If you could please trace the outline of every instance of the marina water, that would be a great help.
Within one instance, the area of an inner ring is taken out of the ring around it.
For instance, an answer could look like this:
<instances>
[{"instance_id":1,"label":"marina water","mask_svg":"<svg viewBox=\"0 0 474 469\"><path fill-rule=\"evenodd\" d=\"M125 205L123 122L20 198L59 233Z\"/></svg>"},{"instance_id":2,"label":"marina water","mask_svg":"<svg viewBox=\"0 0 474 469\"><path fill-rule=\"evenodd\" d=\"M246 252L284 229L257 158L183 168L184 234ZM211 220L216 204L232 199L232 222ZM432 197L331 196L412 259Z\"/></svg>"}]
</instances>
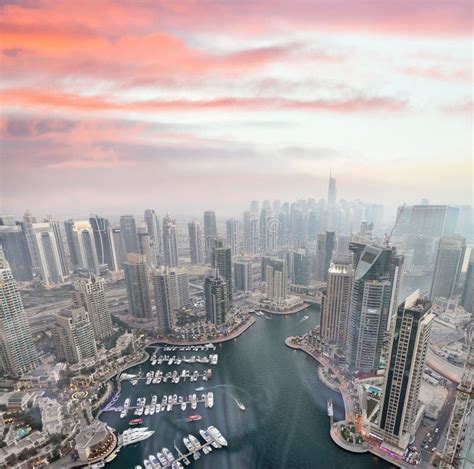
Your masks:
<instances>
[{"instance_id":1,"label":"marina water","mask_svg":"<svg viewBox=\"0 0 474 469\"><path fill-rule=\"evenodd\" d=\"M314 305L299 313L288 316L257 317L257 323L236 340L217 345L216 352L220 357L217 365L190 363L169 366L165 364L152 366L149 361L140 366L142 373L159 369L165 372L186 369L193 371L212 368L212 379L206 382L200 379L196 382L165 383L146 386L143 379L135 387L124 381L117 405L123 405L124 400L129 396L133 407L138 397L146 397L149 404L154 393L158 396L158 403L166 395L186 396L195 393L199 396L211 390L214 394L214 407L210 410L200 403L194 412L189 406L184 412L176 405L171 412L161 412L152 416L142 416L143 425L155 430L153 437L135 445L122 448L115 459L106 468L133 468L138 464L143 465L143 459L167 446L176 456L175 444L185 453L182 438L190 433L199 438L199 429L215 424L229 442L228 448L215 451L191 463L190 468L230 468L234 469L273 468L303 469L320 467L329 468L387 468L388 464L368 454L358 455L348 453L338 448L330 439L326 400L333 399L336 420L343 417L343 405L340 395L326 388L317 377L317 363L303 352L287 348L284 343L285 337L302 334L319 323L319 306ZM104 412L100 417L120 433L128 427L128 421L134 417L131 409L126 418L120 419L118 412ZM193 414L201 414L202 420L188 423L186 417ZM210 352L184 352L188 355L205 356ZM181 351L163 352L169 355L182 355ZM245 412L238 407L236 399L245 405ZM127 372L137 372L140 367L134 367ZM204 391L194 391L202 386Z\"/></svg>"}]
</instances>

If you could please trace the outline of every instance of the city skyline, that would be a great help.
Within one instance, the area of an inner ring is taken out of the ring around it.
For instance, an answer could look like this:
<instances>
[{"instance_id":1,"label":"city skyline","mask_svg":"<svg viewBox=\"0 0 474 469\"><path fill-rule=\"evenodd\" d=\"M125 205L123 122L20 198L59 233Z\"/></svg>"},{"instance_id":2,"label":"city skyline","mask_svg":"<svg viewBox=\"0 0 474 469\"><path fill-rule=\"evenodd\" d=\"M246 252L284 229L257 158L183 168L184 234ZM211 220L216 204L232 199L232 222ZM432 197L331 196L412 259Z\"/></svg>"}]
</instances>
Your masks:
<instances>
[{"instance_id":1,"label":"city skyline","mask_svg":"<svg viewBox=\"0 0 474 469\"><path fill-rule=\"evenodd\" d=\"M3 75L0 90L3 107L0 125L2 137L2 212L20 215L26 207L37 213L54 209L56 217L65 215L70 205L80 214L96 210L118 215L122 209L135 213L152 203L162 211L189 213L207 206L219 212L235 212L244 204L242 188L252 186L254 199L324 197L330 168L339 182L339 197L376 202L382 192L388 206L396 207L402 189L406 203L413 204L426 196L432 203L469 204L472 198L471 127L472 119L470 21L470 3L432 1L415 6L410 2L378 2L376 8L357 0L348 8L341 2L296 2L294 9L284 2L244 2L241 8L231 4L188 3L175 8L168 2L113 2L106 0L77 7L41 0L32 5L27 2L3 3L0 9L2 17Z\"/></svg>"}]
</instances>

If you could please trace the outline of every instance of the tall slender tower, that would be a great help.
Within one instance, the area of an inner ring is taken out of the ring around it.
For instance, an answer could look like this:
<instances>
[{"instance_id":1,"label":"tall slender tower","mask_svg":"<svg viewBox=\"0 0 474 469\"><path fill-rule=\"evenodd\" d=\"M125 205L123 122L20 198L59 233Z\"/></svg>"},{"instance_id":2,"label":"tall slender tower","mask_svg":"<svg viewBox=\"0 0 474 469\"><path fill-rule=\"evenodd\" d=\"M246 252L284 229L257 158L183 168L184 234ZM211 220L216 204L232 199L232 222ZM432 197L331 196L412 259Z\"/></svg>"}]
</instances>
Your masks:
<instances>
[{"instance_id":1,"label":"tall slender tower","mask_svg":"<svg viewBox=\"0 0 474 469\"><path fill-rule=\"evenodd\" d=\"M131 253L138 253L138 244L137 231L135 219L133 215L124 215L120 217L120 224L121 234L123 241L126 254Z\"/></svg>"},{"instance_id":2,"label":"tall slender tower","mask_svg":"<svg viewBox=\"0 0 474 469\"><path fill-rule=\"evenodd\" d=\"M379 425L385 441L404 450L410 441L410 437L415 435L416 430L414 426L419 408L419 396L433 321L435 317L431 310L431 301L420 299L418 290L405 300L398 308L392 333L388 366L386 373L383 391L383 398Z\"/></svg>"},{"instance_id":3,"label":"tall slender tower","mask_svg":"<svg viewBox=\"0 0 474 469\"><path fill-rule=\"evenodd\" d=\"M323 339L341 348L345 348L347 344L349 321L351 298L354 275L351 259L347 256L344 257L340 256L331 264L329 271L327 288L323 295L322 304L321 331L321 335Z\"/></svg>"},{"instance_id":4,"label":"tall slender tower","mask_svg":"<svg viewBox=\"0 0 474 469\"><path fill-rule=\"evenodd\" d=\"M146 226L139 226L137 235L138 237L138 243L139 253L146 257L145 258L149 268L153 265L156 258L153 252L153 246L150 235Z\"/></svg>"},{"instance_id":5,"label":"tall slender tower","mask_svg":"<svg viewBox=\"0 0 474 469\"><path fill-rule=\"evenodd\" d=\"M466 247L464 238L460 236L444 237L440 238L439 242L434 271L430 293L430 299L434 299L438 297L443 297L448 299L455 293L464 257Z\"/></svg>"},{"instance_id":6,"label":"tall slender tower","mask_svg":"<svg viewBox=\"0 0 474 469\"><path fill-rule=\"evenodd\" d=\"M401 280L401 268L404 257L396 255L395 249L366 245L359 254L359 245L350 244L354 252L353 257L359 258L354 276L354 285L352 295L350 321L350 331L348 339L348 361L353 370L357 370L365 372L376 372L379 368L380 358L385 337L389 328L390 319L398 303L398 296Z\"/></svg>"},{"instance_id":7,"label":"tall slender tower","mask_svg":"<svg viewBox=\"0 0 474 469\"><path fill-rule=\"evenodd\" d=\"M173 219L167 214L163 221L163 246L165 265L172 267L177 267L179 263L177 241L176 227L175 220Z\"/></svg>"},{"instance_id":8,"label":"tall slender tower","mask_svg":"<svg viewBox=\"0 0 474 469\"><path fill-rule=\"evenodd\" d=\"M99 266L106 266L110 271L115 270L114 268L112 256L112 245L110 225L109 221L102 217L96 215L90 217L89 221L92 227Z\"/></svg>"},{"instance_id":9,"label":"tall slender tower","mask_svg":"<svg viewBox=\"0 0 474 469\"><path fill-rule=\"evenodd\" d=\"M83 307L87 311L94 330L96 340L102 340L108 337L112 334L112 320L105 292L105 280L100 277L92 276L88 278L77 279L74 283L75 291L73 294L73 299L75 304Z\"/></svg>"},{"instance_id":10,"label":"tall slender tower","mask_svg":"<svg viewBox=\"0 0 474 469\"><path fill-rule=\"evenodd\" d=\"M58 247L58 243L53 229L49 223L34 223L32 226L33 241L36 246L35 248L42 281L47 285L51 285L64 282L64 277L61 263L61 259Z\"/></svg>"},{"instance_id":11,"label":"tall slender tower","mask_svg":"<svg viewBox=\"0 0 474 469\"><path fill-rule=\"evenodd\" d=\"M158 335L162 336L166 336L171 333L173 328L172 301L172 291L171 278L167 267L155 271L153 274L153 283L155 300L157 315L157 325Z\"/></svg>"},{"instance_id":12,"label":"tall slender tower","mask_svg":"<svg viewBox=\"0 0 474 469\"><path fill-rule=\"evenodd\" d=\"M147 226L148 232L150 236L152 245L152 250L154 257L153 264L158 265L159 257L162 252L162 239L161 237L159 220L154 210L152 209L147 209L144 213L144 219Z\"/></svg>"},{"instance_id":13,"label":"tall slender tower","mask_svg":"<svg viewBox=\"0 0 474 469\"><path fill-rule=\"evenodd\" d=\"M214 243L214 241L217 237L217 233L216 216L214 211L204 211L204 230L205 252L205 258L206 262L211 262L211 254Z\"/></svg>"},{"instance_id":14,"label":"tall slender tower","mask_svg":"<svg viewBox=\"0 0 474 469\"><path fill-rule=\"evenodd\" d=\"M228 302L230 306L232 303L232 262L231 249L224 247L222 241L215 241L215 245L212 251L211 260L211 266L219 271L219 275L226 281L227 285Z\"/></svg>"},{"instance_id":15,"label":"tall slender tower","mask_svg":"<svg viewBox=\"0 0 474 469\"><path fill-rule=\"evenodd\" d=\"M337 202L337 196L336 179L332 177L332 171L330 171L328 187L327 220L326 228L334 230L335 229Z\"/></svg>"},{"instance_id":16,"label":"tall slender tower","mask_svg":"<svg viewBox=\"0 0 474 469\"><path fill-rule=\"evenodd\" d=\"M1 373L18 375L32 369L38 365L38 356L33 341L29 325L20 294L17 285L7 261L3 258L3 253L0 248L0 369Z\"/></svg>"},{"instance_id":17,"label":"tall slender tower","mask_svg":"<svg viewBox=\"0 0 474 469\"><path fill-rule=\"evenodd\" d=\"M148 274L148 269L145 256L138 254L131 253L127 255L127 260L124 264L124 269L126 285L129 307L132 314L138 318L151 318L152 314L152 310Z\"/></svg>"},{"instance_id":18,"label":"tall slender tower","mask_svg":"<svg viewBox=\"0 0 474 469\"><path fill-rule=\"evenodd\" d=\"M471 249L470 258L469 260L461 298L461 304L465 310L471 313L474 313L474 249Z\"/></svg>"},{"instance_id":19,"label":"tall slender tower","mask_svg":"<svg viewBox=\"0 0 474 469\"><path fill-rule=\"evenodd\" d=\"M198 264L202 264L204 260L203 255L202 233L201 226L199 222L195 220L188 223L188 231L189 237L190 251L191 263L195 265Z\"/></svg>"},{"instance_id":20,"label":"tall slender tower","mask_svg":"<svg viewBox=\"0 0 474 469\"><path fill-rule=\"evenodd\" d=\"M204 290L206 314L207 321L217 325L225 323L230 306L228 298L229 297L227 289L228 285L225 279L220 276L217 268L213 273L209 274L205 279L204 286Z\"/></svg>"},{"instance_id":21,"label":"tall slender tower","mask_svg":"<svg viewBox=\"0 0 474 469\"><path fill-rule=\"evenodd\" d=\"M50 225L54 233L56 244L61 266L61 269L63 277L69 277L69 270L67 262L65 247L64 248L63 238L61 230L61 223L57 220L48 215L47 221Z\"/></svg>"},{"instance_id":22,"label":"tall slender tower","mask_svg":"<svg viewBox=\"0 0 474 469\"><path fill-rule=\"evenodd\" d=\"M75 254L74 255L77 263L76 267L87 270L93 274L100 275L100 268L96 248L92 226L86 219L81 221L76 221L72 222L71 231L72 241Z\"/></svg>"},{"instance_id":23,"label":"tall slender tower","mask_svg":"<svg viewBox=\"0 0 474 469\"><path fill-rule=\"evenodd\" d=\"M226 231L227 245L231 250L231 254L234 255L238 254L239 250L239 244L240 240L239 231L239 221L235 219L231 219L226 221Z\"/></svg>"}]
</instances>

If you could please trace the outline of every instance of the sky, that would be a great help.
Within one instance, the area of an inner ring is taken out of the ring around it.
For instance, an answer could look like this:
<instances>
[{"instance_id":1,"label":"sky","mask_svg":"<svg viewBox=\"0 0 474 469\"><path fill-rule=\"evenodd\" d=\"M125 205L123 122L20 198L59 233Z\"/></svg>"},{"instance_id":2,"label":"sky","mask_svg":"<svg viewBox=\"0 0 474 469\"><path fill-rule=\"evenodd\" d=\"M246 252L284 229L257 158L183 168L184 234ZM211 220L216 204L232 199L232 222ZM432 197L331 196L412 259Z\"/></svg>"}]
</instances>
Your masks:
<instances>
[{"instance_id":1,"label":"sky","mask_svg":"<svg viewBox=\"0 0 474 469\"><path fill-rule=\"evenodd\" d=\"M416 203L423 197L433 203L472 204L472 11L471 1L408 0L290 0L189 1L153 0L83 0L79 2L50 0L0 1L1 60L0 97L0 211L20 216L27 207L37 215L65 216L95 212L118 215L154 208L160 213L191 213L213 208L220 214L240 213L252 199L294 199L326 197L329 170L337 179L338 197L380 203L393 207L403 202Z\"/></svg>"}]
</instances>

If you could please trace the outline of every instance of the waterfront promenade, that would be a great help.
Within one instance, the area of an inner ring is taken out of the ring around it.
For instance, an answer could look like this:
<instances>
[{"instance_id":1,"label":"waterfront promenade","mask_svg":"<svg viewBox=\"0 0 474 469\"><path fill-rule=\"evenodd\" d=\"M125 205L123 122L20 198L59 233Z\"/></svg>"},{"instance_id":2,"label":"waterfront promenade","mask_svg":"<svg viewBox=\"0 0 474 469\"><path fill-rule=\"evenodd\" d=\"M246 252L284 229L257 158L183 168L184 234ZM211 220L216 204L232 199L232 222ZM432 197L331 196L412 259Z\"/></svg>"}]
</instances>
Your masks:
<instances>
[{"instance_id":1,"label":"waterfront promenade","mask_svg":"<svg viewBox=\"0 0 474 469\"><path fill-rule=\"evenodd\" d=\"M290 348L303 351L317 361L321 365L330 369L333 374L338 379L341 384L337 389L340 393L343 400L345 412L345 419L341 421L333 423L330 429L330 436L334 443L344 450L354 453L360 454L369 452L374 455L384 460L397 467L405 467L401 461L389 455L383 448L367 444L365 441L362 445L351 444L342 438L340 427L346 425L350 422L354 422L355 417L354 412L354 403L347 385L345 377L332 364L329 359L318 354L310 347L306 345L301 345L293 344L294 337L286 337L285 344Z\"/></svg>"},{"instance_id":2,"label":"waterfront promenade","mask_svg":"<svg viewBox=\"0 0 474 469\"><path fill-rule=\"evenodd\" d=\"M327 359L318 354L310 347L306 345L296 345L292 343L294 337L289 337L285 340L285 344L290 348L301 350L313 358L321 365L328 368L338 380L341 383L336 390L332 387L330 388L336 391L339 391L343 400L345 412L345 420L349 421L353 421L354 417L354 404L351 395L347 386L345 383L345 379L339 371L333 367L332 363Z\"/></svg>"},{"instance_id":3,"label":"waterfront promenade","mask_svg":"<svg viewBox=\"0 0 474 469\"><path fill-rule=\"evenodd\" d=\"M295 314L299 312L308 308L312 304L305 302L302 304L297 305L294 307L286 310L282 310L280 311L267 308L266 307L261 305L256 308L266 313L274 315L290 315Z\"/></svg>"},{"instance_id":4,"label":"waterfront promenade","mask_svg":"<svg viewBox=\"0 0 474 469\"><path fill-rule=\"evenodd\" d=\"M181 346L187 346L211 344L215 344L224 342L232 340L238 337L246 331L255 323L256 319L250 316L248 320L233 331L229 335L220 336L214 339L192 340L187 340L171 339L167 337L159 337L147 343L146 347L154 345L160 343L168 345Z\"/></svg>"}]
</instances>

